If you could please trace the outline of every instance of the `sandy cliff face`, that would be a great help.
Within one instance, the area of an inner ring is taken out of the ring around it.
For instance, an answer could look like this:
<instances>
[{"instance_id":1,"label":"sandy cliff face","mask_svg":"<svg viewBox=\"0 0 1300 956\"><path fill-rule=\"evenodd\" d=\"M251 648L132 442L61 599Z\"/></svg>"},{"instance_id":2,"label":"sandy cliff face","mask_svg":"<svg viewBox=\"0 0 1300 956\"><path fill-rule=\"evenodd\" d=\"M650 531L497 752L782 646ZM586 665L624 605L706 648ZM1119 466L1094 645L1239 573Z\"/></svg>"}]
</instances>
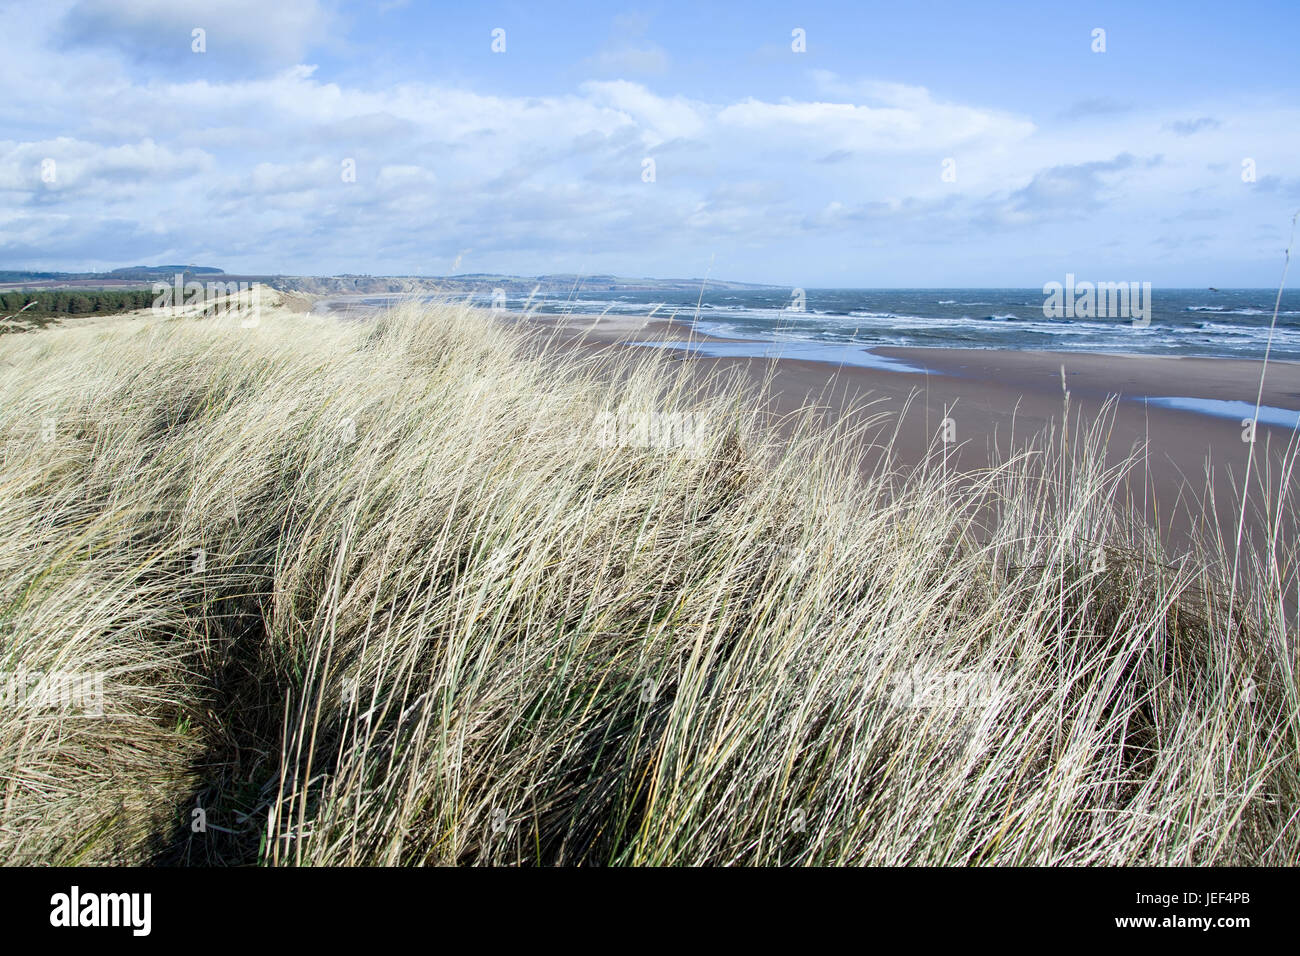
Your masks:
<instances>
[{"instance_id":1,"label":"sandy cliff face","mask_svg":"<svg viewBox=\"0 0 1300 956\"><path fill-rule=\"evenodd\" d=\"M288 276L275 278L270 282L274 287L283 291L305 293L316 295L358 293L356 294L414 293L438 290L440 283L436 280L408 277L388 277L352 276L329 277Z\"/></svg>"}]
</instances>

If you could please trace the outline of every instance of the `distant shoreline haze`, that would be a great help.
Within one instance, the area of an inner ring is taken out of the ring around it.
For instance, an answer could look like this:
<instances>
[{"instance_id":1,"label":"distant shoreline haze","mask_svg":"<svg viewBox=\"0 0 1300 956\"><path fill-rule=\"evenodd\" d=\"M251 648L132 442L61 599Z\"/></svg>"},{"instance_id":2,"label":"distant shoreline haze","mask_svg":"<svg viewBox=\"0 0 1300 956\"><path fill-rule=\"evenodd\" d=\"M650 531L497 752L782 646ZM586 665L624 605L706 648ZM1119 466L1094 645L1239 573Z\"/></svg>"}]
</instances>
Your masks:
<instances>
[{"instance_id":1,"label":"distant shoreline haze","mask_svg":"<svg viewBox=\"0 0 1300 956\"><path fill-rule=\"evenodd\" d=\"M620 289L729 289L829 291L890 291L1035 290L1041 292L1054 283L1060 285L1060 275L1045 276L1041 282L1018 285L809 285L797 286L786 283L764 283L707 276L681 277L625 276L610 274L548 273L533 275L481 272L460 272L442 275L348 273L303 275L277 272L227 272L220 267L191 265L128 266L105 271L52 270L0 270L0 286L15 287L26 284L174 280L176 273L213 278L259 279L275 287L317 285L320 293L354 290L364 293L402 292L408 290L380 288L398 284L439 283L478 287L491 282L513 284L541 283L544 287L573 283L585 288L612 285ZM1276 286L1176 286L1143 281L1142 285L1159 292L1207 291L1212 292L1249 291L1253 292L1276 291ZM1081 283L1104 284L1114 282L1132 284L1138 281L1127 277L1064 272ZM303 287L286 291L310 291Z\"/></svg>"}]
</instances>

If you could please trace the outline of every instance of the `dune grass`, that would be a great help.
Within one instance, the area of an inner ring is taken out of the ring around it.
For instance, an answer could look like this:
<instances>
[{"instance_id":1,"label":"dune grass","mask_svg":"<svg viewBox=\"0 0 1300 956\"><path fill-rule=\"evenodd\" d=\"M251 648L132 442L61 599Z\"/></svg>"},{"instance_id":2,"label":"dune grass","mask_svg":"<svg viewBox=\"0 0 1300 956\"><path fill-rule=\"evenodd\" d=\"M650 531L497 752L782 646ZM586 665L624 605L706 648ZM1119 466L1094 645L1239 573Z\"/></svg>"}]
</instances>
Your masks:
<instances>
[{"instance_id":1,"label":"dune grass","mask_svg":"<svg viewBox=\"0 0 1300 956\"><path fill-rule=\"evenodd\" d=\"M911 471L860 468L863 445L890 437L884 416L830 425L810 411L778 434L742 381L705 378L655 352L580 353L492 325L483 314L450 304L402 307L368 324L275 314L254 329L216 320L142 318L0 339L0 668L102 676L103 715L10 699L0 711L0 861L5 863L360 864L1294 864L1300 851L1300 721L1295 664L1296 549L1278 532L1243 556L1230 612L1231 528L1182 555L1160 554L1152 535L1114 503L1123 468L1101 467L1106 422L1068 420L992 471L955 476L936 458ZM1290 516L1290 475L1271 474L1270 514Z\"/></svg>"}]
</instances>

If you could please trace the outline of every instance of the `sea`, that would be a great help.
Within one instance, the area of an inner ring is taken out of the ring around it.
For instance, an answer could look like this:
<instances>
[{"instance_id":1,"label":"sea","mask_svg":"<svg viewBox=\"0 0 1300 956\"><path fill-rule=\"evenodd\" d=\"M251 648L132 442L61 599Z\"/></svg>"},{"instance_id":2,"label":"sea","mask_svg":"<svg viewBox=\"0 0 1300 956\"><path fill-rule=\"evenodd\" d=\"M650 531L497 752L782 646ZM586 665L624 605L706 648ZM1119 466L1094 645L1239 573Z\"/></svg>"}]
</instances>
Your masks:
<instances>
[{"instance_id":1,"label":"sea","mask_svg":"<svg viewBox=\"0 0 1300 956\"><path fill-rule=\"evenodd\" d=\"M789 288L710 291L706 285L702 291L617 291L578 287L558 295L538 292L532 300L506 301L509 311L530 310L542 315L647 315L690 322L700 333L758 343L812 346L829 357L843 350L858 351L876 346L941 347L1124 353L1210 357L1263 358L1278 292L1266 289L1151 289L1148 316L1133 318L1047 317L1044 313L1045 296L1041 289L806 289L800 311ZM1272 339L1271 359L1300 361L1300 290L1283 292ZM470 296L477 305L490 305L490 292ZM365 297L364 304L383 304L384 297Z\"/></svg>"},{"instance_id":2,"label":"sea","mask_svg":"<svg viewBox=\"0 0 1300 956\"><path fill-rule=\"evenodd\" d=\"M1153 289L1141 298L1144 314L1138 318L1047 317L1044 306L1048 298L1040 289L805 289L802 309L794 308L792 292L785 288L627 291L576 286L560 295L537 292L530 298L508 297L503 307L512 312L531 312L544 316L656 316L690 323L697 331L730 341L648 342L638 344L689 350L716 356L782 357L920 373L926 368L873 352L877 346L897 346L1115 353L1260 360L1268 347L1269 360L1300 361L1300 290L1279 293L1266 289ZM1238 402L1179 396L1154 397L1149 400L1187 411L1239 420L1251 395ZM364 296L326 301L326 308L382 308L402 296ZM1300 410L1261 407L1260 422L1300 429ZM493 306L491 292L468 295L475 305Z\"/></svg>"}]
</instances>

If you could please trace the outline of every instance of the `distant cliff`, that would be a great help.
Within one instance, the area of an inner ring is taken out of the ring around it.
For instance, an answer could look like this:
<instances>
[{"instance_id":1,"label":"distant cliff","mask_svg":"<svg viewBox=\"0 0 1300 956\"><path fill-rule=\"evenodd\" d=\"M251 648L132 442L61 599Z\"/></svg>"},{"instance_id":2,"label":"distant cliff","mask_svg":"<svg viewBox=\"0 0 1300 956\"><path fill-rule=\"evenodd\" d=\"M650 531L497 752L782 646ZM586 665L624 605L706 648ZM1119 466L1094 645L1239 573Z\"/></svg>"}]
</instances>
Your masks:
<instances>
[{"instance_id":1,"label":"distant cliff","mask_svg":"<svg viewBox=\"0 0 1300 956\"><path fill-rule=\"evenodd\" d=\"M441 292L456 294L502 290L511 297L528 296L535 289L544 294L564 293L576 288L607 291L696 291L703 285L710 289L758 289L766 286L720 280L628 278L606 275L581 276L570 274L556 274L530 277L484 274L470 274L445 277L359 276L350 275L319 277L289 276L262 277L262 281L278 289L315 295L428 293Z\"/></svg>"},{"instance_id":2,"label":"distant cliff","mask_svg":"<svg viewBox=\"0 0 1300 956\"><path fill-rule=\"evenodd\" d=\"M535 288L541 294L566 293L574 289L633 292L672 291L697 291L703 286L711 290L726 289L740 290L770 288L763 285L702 278L676 279L632 278L603 275L552 274L532 277L486 274L467 274L445 277L352 275L324 276L298 276L226 273L214 267L176 266L140 266L99 273L75 273L0 271L0 287L34 289L144 287L158 281L171 283L179 272L185 281L257 281L281 291L315 295L432 293L443 292L451 294L488 293L500 288L511 298L530 295Z\"/></svg>"}]
</instances>

